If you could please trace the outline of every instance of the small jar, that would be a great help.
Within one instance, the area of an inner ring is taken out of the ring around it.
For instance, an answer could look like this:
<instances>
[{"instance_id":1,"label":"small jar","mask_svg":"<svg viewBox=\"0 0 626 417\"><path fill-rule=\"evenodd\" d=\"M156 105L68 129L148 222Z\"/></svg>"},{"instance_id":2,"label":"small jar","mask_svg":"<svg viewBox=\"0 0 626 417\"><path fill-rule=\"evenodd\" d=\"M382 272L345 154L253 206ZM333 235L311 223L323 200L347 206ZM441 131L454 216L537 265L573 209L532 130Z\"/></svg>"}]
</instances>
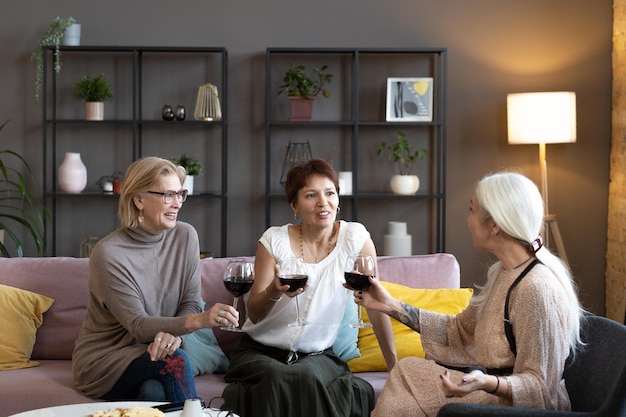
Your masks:
<instances>
[{"instance_id":1,"label":"small jar","mask_svg":"<svg viewBox=\"0 0 626 417\"><path fill-rule=\"evenodd\" d=\"M175 112L175 116L178 121L182 121L185 120L186 115L185 114L185 107L181 104L179 104L176 108Z\"/></svg>"},{"instance_id":2,"label":"small jar","mask_svg":"<svg viewBox=\"0 0 626 417\"><path fill-rule=\"evenodd\" d=\"M169 121L174 119L175 117L174 111L173 111L172 107L168 104L166 104L162 109L162 119L165 120Z\"/></svg>"}]
</instances>

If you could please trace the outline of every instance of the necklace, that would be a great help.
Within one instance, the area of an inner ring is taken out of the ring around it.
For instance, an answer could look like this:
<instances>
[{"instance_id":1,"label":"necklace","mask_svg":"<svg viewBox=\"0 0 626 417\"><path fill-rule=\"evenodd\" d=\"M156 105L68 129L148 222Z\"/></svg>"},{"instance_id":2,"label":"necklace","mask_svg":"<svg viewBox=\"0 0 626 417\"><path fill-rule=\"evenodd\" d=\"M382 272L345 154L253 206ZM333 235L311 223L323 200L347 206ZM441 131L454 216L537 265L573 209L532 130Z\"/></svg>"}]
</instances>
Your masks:
<instances>
[{"instance_id":1,"label":"necklace","mask_svg":"<svg viewBox=\"0 0 626 417\"><path fill-rule=\"evenodd\" d=\"M525 260L513 268L513 270L517 269L519 268L530 260L533 256L532 255L530 256Z\"/></svg>"},{"instance_id":2,"label":"necklace","mask_svg":"<svg viewBox=\"0 0 626 417\"><path fill-rule=\"evenodd\" d=\"M320 255L314 252L308 242L303 237L303 231L302 223L299 224L299 233L300 243L301 255L304 260L304 243L307 247L312 256L314 257L315 263L318 263L320 259ZM333 230L328 240L327 254L325 255L327 256L331 253L332 247L332 241L336 233L334 223L333 226Z\"/></svg>"}]
</instances>

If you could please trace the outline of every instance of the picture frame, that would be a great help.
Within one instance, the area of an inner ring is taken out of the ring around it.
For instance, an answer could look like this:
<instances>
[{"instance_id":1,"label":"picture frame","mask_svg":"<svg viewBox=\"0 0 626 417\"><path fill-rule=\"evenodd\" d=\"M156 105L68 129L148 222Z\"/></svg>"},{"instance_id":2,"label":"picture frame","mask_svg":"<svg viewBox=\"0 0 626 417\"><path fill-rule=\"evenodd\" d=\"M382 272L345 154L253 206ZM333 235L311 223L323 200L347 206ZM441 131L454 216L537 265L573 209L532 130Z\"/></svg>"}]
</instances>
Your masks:
<instances>
[{"instance_id":1,"label":"picture frame","mask_svg":"<svg viewBox=\"0 0 626 417\"><path fill-rule=\"evenodd\" d=\"M433 77L416 77L412 78L390 77L387 80L386 121L422 121L431 122L433 118Z\"/></svg>"}]
</instances>

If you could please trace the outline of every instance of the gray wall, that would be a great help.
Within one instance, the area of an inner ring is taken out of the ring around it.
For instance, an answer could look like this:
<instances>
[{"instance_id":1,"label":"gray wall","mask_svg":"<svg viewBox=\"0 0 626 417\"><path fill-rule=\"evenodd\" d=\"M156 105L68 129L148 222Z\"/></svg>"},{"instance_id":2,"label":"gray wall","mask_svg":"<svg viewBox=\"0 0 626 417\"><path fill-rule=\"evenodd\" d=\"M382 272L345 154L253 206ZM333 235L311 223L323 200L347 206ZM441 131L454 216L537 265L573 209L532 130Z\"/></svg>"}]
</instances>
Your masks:
<instances>
[{"instance_id":1,"label":"gray wall","mask_svg":"<svg viewBox=\"0 0 626 417\"><path fill-rule=\"evenodd\" d=\"M69 0L5 2L0 19L1 120L12 119L1 138L2 146L20 151L37 167L41 158L41 107L34 99L34 69L29 57L37 40L54 16L74 16L83 26L82 44L111 45L222 46L230 51L230 144L238 149L229 158L246 161L247 168L230 177L230 226L229 255L254 254L255 242L264 229L263 180L264 51L266 47L448 47L448 160L447 251L455 254L460 262L464 286L482 281L490 257L473 249L465 218L475 181L492 170L518 169L537 182L539 178L538 155L536 146L509 146L506 142L506 96L507 92L573 90L578 96L578 143L548 146L551 212L556 212L574 274L579 279L585 307L604 314L604 283L611 106L612 3L608 0L475 0L448 0L435 2L422 0L322 0L308 2L290 0L240 1L187 0L182 2L151 0L93 2ZM36 168L36 179L41 178L41 170Z\"/></svg>"}]
</instances>

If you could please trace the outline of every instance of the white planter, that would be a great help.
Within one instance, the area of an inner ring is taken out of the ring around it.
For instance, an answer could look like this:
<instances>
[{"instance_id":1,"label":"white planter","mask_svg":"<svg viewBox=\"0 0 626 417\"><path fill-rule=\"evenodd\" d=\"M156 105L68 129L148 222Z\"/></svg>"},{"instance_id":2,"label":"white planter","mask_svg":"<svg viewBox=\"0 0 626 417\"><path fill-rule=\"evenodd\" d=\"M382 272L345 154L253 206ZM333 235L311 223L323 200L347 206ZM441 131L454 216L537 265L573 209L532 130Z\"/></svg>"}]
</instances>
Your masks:
<instances>
[{"instance_id":1,"label":"white planter","mask_svg":"<svg viewBox=\"0 0 626 417\"><path fill-rule=\"evenodd\" d=\"M87 182L87 170L80 157L80 153L66 152L64 160L58 168L58 182L60 189L69 194L77 194L81 192L85 189Z\"/></svg>"},{"instance_id":2,"label":"white planter","mask_svg":"<svg viewBox=\"0 0 626 417\"><path fill-rule=\"evenodd\" d=\"M414 194L418 191L420 183L419 182L419 178L415 175L395 175L391 178L390 185L391 189L395 194L404 195L410 195Z\"/></svg>"},{"instance_id":3,"label":"white planter","mask_svg":"<svg viewBox=\"0 0 626 417\"><path fill-rule=\"evenodd\" d=\"M187 175L185 178L185 180L182 186L183 189L187 189L189 195L193 194L194 182L194 176Z\"/></svg>"},{"instance_id":4,"label":"white planter","mask_svg":"<svg viewBox=\"0 0 626 417\"><path fill-rule=\"evenodd\" d=\"M61 45L70 46L79 46L80 44L81 28L81 24L75 23L67 28L61 41Z\"/></svg>"},{"instance_id":5,"label":"white planter","mask_svg":"<svg viewBox=\"0 0 626 417\"><path fill-rule=\"evenodd\" d=\"M104 119L104 102L85 102L85 120L99 121Z\"/></svg>"}]
</instances>

